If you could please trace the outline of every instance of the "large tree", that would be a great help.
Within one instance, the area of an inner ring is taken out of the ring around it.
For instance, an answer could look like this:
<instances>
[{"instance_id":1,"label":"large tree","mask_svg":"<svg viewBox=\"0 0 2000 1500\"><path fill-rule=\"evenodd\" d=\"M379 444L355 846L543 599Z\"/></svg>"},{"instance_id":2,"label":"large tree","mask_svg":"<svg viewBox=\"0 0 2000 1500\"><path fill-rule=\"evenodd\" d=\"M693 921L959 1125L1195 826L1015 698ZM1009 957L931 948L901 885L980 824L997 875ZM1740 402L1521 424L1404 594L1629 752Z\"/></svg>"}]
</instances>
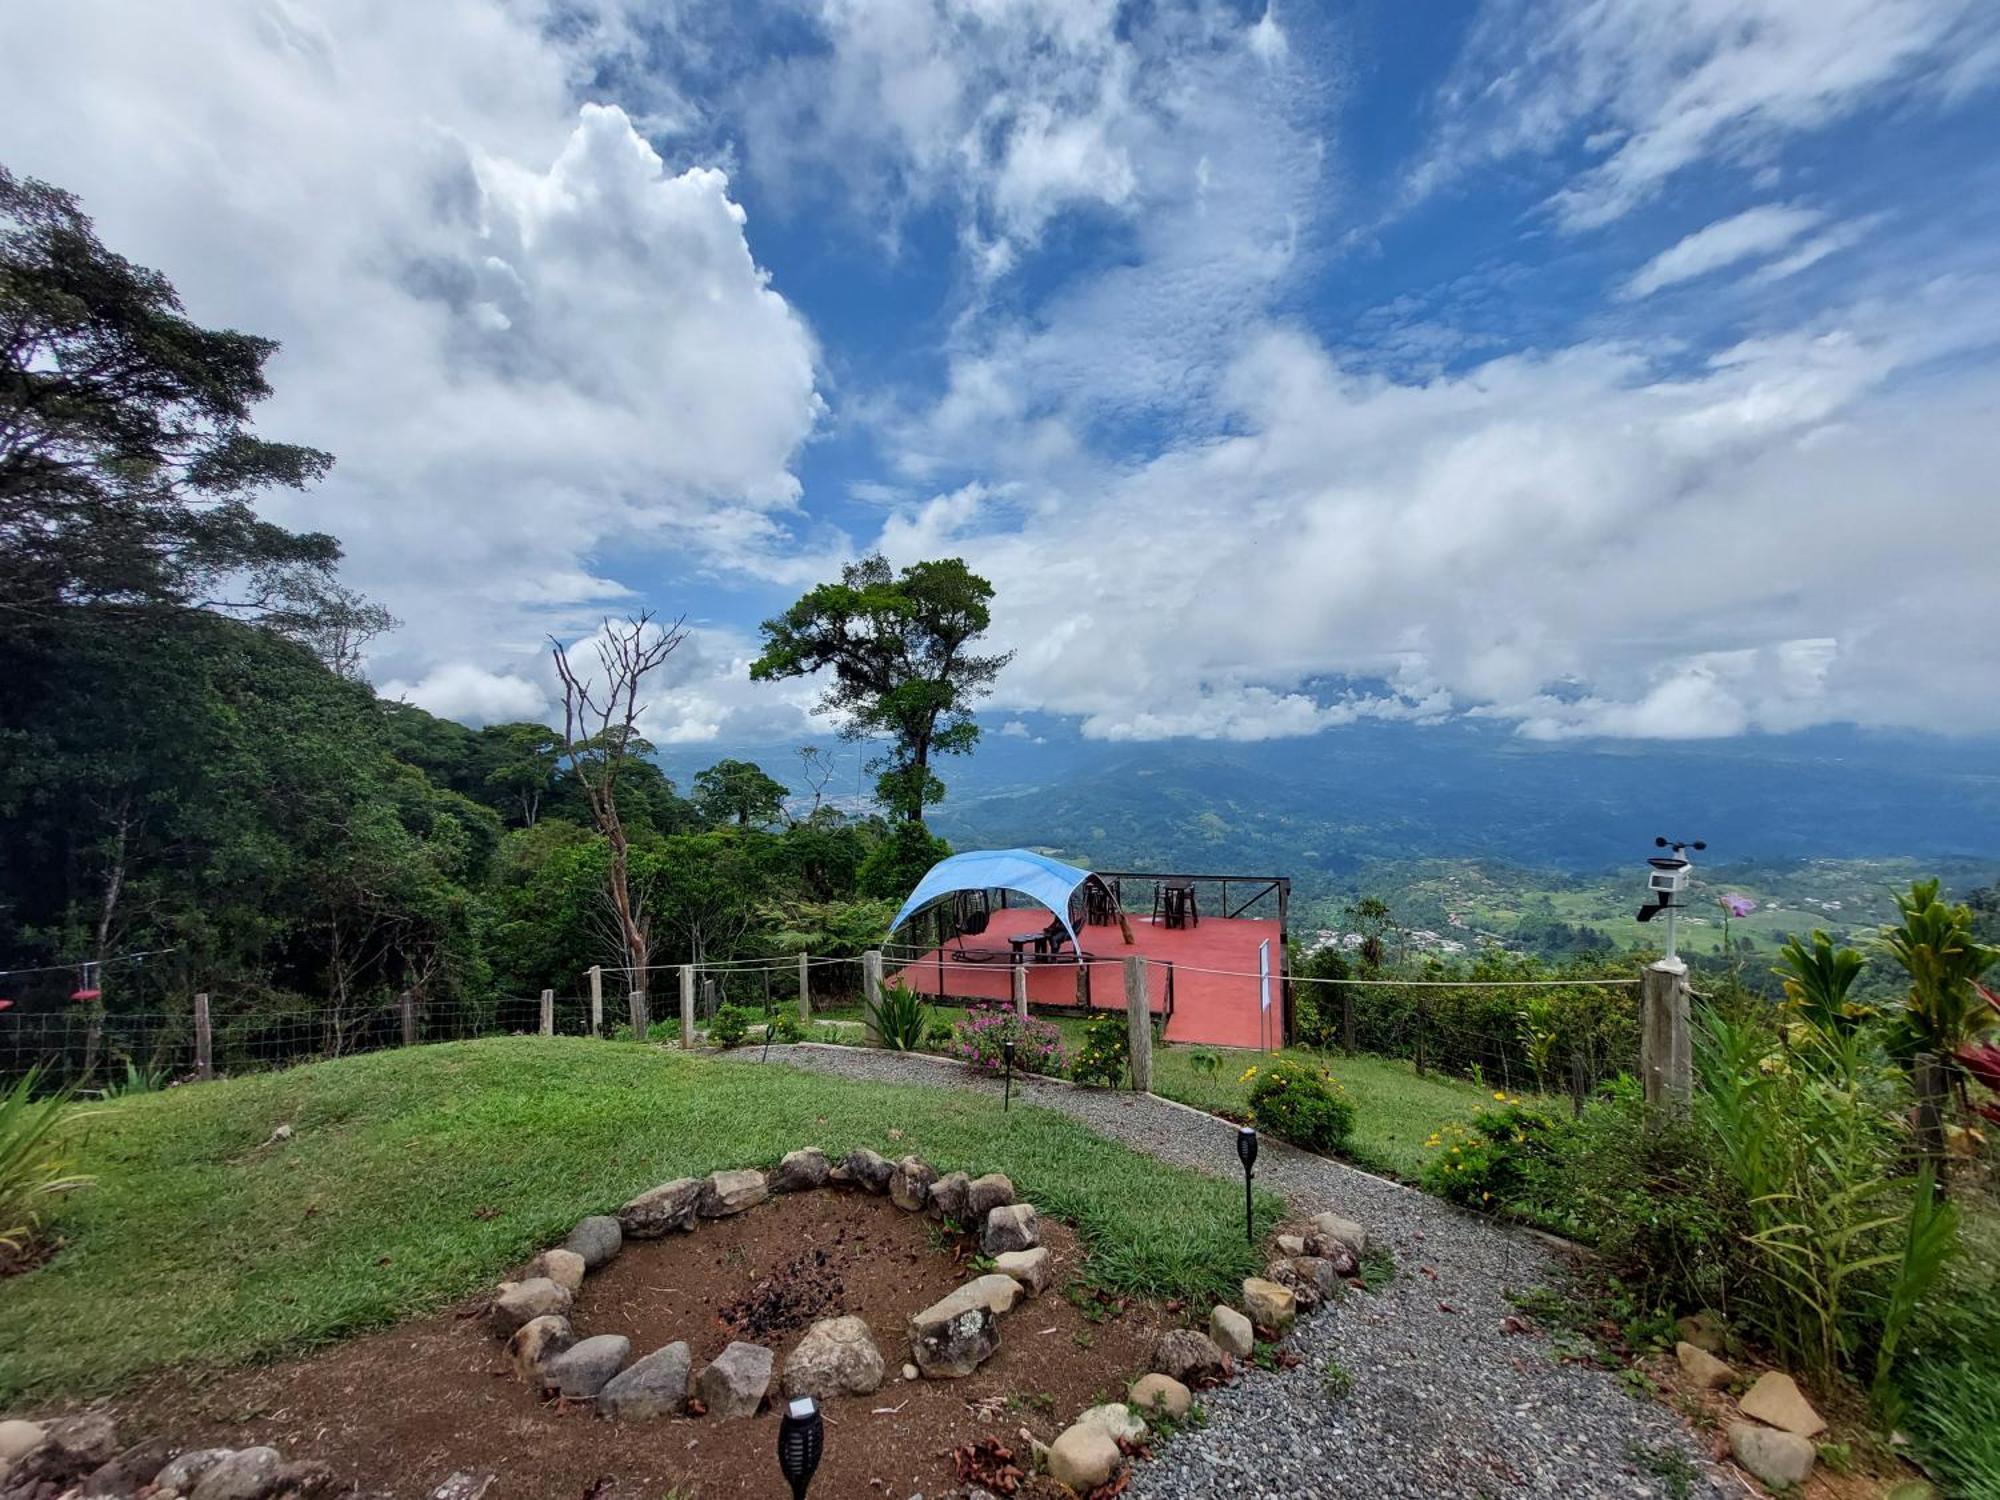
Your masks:
<instances>
[{"instance_id":1,"label":"large tree","mask_svg":"<svg viewBox=\"0 0 2000 1500\"><path fill-rule=\"evenodd\" d=\"M331 456L310 448L261 439L249 432L251 408L271 393L262 369L278 346L271 340L236 331L207 329L188 319L169 280L106 249L72 195L0 168L0 634L32 628L70 605L94 605L96 626L171 606L207 606L257 615L352 667L355 633L380 628L387 618L339 588L331 573L340 549L329 534L292 532L259 517L252 501L269 486L304 487L329 469Z\"/></svg>"},{"instance_id":2,"label":"large tree","mask_svg":"<svg viewBox=\"0 0 2000 1500\"><path fill-rule=\"evenodd\" d=\"M733 823L740 827L769 825L779 819L790 790L773 779L754 763L727 758L696 774L692 786L693 798L703 817L712 824Z\"/></svg>"},{"instance_id":3,"label":"large tree","mask_svg":"<svg viewBox=\"0 0 2000 1500\"><path fill-rule=\"evenodd\" d=\"M969 753L980 736L973 709L1012 654L979 655L972 648L989 626L992 585L956 558L918 562L896 574L884 558L873 554L845 567L840 582L816 587L776 618L763 622L764 650L751 667L752 680L781 680L830 671L833 677L817 709L840 718L840 732L849 739L889 738L889 753L876 761L878 798L894 815L921 824L925 807L942 799L944 787L931 768L933 756Z\"/></svg>"}]
</instances>

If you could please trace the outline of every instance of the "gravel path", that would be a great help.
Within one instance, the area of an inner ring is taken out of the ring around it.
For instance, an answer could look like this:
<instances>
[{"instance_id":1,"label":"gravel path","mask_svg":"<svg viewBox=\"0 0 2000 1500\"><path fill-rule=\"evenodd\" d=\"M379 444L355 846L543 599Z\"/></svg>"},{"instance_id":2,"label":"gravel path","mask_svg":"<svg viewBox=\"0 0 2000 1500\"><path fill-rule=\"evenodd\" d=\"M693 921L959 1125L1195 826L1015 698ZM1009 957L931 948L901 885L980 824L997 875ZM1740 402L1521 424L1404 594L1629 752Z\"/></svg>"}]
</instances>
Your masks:
<instances>
[{"instance_id":1,"label":"gravel path","mask_svg":"<svg viewBox=\"0 0 2000 1500\"><path fill-rule=\"evenodd\" d=\"M1539 1335L1503 1333L1508 1291L1560 1280L1561 1263L1534 1237L1463 1214L1430 1196L1266 1139L1256 1168L1260 1185L1286 1195L1300 1215L1331 1209L1364 1223L1372 1241L1392 1248L1399 1268L1392 1284L1373 1295L1351 1296L1301 1324L1293 1342L1303 1361L1290 1371L1259 1372L1204 1396L1209 1424L1172 1442L1134 1477L1132 1497L1330 1497L1671 1496L1670 1483L1634 1458L1635 1450L1684 1457L1688 1496L1742 1496L1747 1490L1716 1470L1680 1420L1659 1404L1627 1395L1612 1373L1557 1362ZM1234 1171L1233 1125L1165 1100L1016 1078L1016 1092L1149 1154L1207 1172ZM807 1045L771 1049L771 1061L862 1079L998 1092L999 1086L945 1060L918 1055ZM1352 1394L1331 1400L1320 1383L1331 1358L1352 1376Z\"/></svg>"}]
</instances>

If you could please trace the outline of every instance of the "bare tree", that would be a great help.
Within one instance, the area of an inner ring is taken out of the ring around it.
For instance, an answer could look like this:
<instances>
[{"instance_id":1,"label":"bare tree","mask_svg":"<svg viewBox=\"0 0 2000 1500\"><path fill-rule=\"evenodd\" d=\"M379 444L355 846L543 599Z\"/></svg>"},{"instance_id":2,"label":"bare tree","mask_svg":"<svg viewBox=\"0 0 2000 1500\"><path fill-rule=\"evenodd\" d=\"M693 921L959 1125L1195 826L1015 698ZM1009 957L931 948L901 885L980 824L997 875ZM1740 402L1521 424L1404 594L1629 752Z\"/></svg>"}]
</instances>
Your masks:
<instances>
[{"instance_id":1,"label":"bare tree","mask_svg":"<svg viewBox=\"0 0 2000 1500\"><path fill-rule=\"evenodd\" d=\"M563 757L585 792L596 824L610 846L609 896L634 984L642 986L650 953L649 918L634 902L630 884L629 845L616 800L619 777L637 739L636 722L647 706L638 698L646 676L661 665L685 638L684 615L665 628L654 624L650 610L615 625L607 618L595 642L599 672L579 677L562 643L551 637L553 659L564 689Z\"/></svg>"},{"instance_id":2,"label":"bare tree","mask_svg":"<svg viewBox=\"0 0 2000 1500\"><path fill-rule=\"evenodd\" d=\"M822 807L827 787L835 774L836 768L833 758L813 744L797 746L796 752L801 764L801 773L812 795L812 809L803 821L810 822L816 819Z\"/></svg>"}]
</instances>

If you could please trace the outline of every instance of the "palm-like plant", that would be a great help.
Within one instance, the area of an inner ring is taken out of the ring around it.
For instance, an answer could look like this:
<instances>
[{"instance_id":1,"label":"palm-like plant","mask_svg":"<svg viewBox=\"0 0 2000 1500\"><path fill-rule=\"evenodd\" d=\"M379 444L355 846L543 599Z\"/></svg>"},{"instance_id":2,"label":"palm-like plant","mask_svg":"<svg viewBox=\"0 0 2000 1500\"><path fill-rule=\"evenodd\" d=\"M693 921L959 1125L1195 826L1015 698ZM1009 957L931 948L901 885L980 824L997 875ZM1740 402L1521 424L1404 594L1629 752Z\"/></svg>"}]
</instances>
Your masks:
<instances>
[{"instance_id":1,"label":"palm-like plant","mask_svg":"<svg viewBox=\"0 0 2000 1500\"><path fill-rule=\"evenodd\" d=\"M1874 1013L1873 1008L1847 998L1866 961L1861 953L1848 947L1836 948L1826 931L1814 930L1809 947L1795 936L1781 948L1775 973L1780 977L1789 1008L1801 1019L1823 1031L1843 1033L1853 1030Z\"/></svg>"},{"instance_id":2,"label":"palm-like plant","mask_svg":"<svg viewBox=\"0 0 2000 1500\"><path fill-rule=\"evenodd\" d=\"M54 1195L85 1184L89 1179L69 1174L67 1145L55 1137L55 1129L70 1104L67 1092L39 1100L34 1094L40 1075L33 1070L0 1095L0 1260L20 1253L28 1246L41 1226L47 1206Z\"/></svg>"},{"instance_id":3,"label":"palm-like plant","mask_svg":"<svg viewBox=\"0 0 2000 1500\"><path fill-rule=\"evenodd\" d=\"M1909 892L1895 897L1902 921L1883 930L1881 944L1908 973L1912 987L1897 1021L1894 1038L1899 1054L1908 1060L1927 1051L1942 1060L1951 1058L2000 1024L2000 1011L1987 1004L1977 980L2000 956L2000 951L1976 939L1970 907L1943 902L1938 880L1913 883Z\"/></svg>"}]
</instances>

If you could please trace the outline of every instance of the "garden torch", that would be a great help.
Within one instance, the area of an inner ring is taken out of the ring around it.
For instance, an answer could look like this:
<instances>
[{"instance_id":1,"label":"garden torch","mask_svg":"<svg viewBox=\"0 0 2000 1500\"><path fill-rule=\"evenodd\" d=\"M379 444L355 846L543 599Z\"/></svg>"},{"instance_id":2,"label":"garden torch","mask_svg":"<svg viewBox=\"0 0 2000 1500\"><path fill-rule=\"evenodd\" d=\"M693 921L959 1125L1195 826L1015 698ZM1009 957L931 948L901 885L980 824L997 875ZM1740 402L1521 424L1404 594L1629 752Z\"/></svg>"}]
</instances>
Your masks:
<instances>
[{"instance_id":1,"label":"garden torch","mask_svg":"<svg viewBox=\"0 0 2000 1500\"><path fill-rule=\"evenodd\" d=\"M1258 1133L1252 1126L1240 1126L1237 1138L1237 1153L1242 1164L1245 1178L1246 1238L1250 1243L1255 1243L1252 1189L1253 1170L1258 1151Z\"/></svg>"},{"instance_id":2,"label":"garden torch","mask_svg":"<svg viewBox=\"0 0 2000 1500\"><path fill-rule=\"evenodd\" d=\"M1004 1064L1003 1099L1003 1113L1011 1108L1011 1075L1016 1044L1013 1038L1007 1037L1002 1039L1002 1048Z\"/></svg>"},{"instance_id":3,"label":"garden torch","mask_svg":"<svg viewBox=\"0 0 2000 1500\"><path fill-rule=\"evenodd\" d=\"M794 1500L803 1500L822 1455L824 1440L823 1420L814 1397L804 1396L790 1401L781 1420L778 1437L778 1454L781 1471L789 1484Z\"/></svg>"}]
</instances>

